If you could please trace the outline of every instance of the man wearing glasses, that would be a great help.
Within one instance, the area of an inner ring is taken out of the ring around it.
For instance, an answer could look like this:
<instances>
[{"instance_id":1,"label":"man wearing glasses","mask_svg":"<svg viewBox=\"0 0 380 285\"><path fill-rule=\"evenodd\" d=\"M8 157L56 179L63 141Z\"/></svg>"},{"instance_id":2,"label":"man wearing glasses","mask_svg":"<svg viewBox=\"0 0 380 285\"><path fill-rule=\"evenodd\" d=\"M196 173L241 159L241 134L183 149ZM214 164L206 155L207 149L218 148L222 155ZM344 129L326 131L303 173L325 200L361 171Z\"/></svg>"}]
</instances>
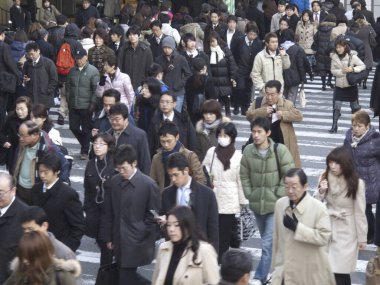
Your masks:
<instances>
[{"instance_id":1,"label":"man wearing glasses","mask_svg":"<svg viewBox=\"0 0 380 285\"><path fill-rule=\"evenodd\" d=\"M1 235L0 242L0 284L3 284L10 275L9 264L16 255L16 251L20 237L22 236L23 231L21 225L20 218L24 211L29 207L16 197L16 188L14 184L12 176L4 172L0 172L0 231Z\"/></svg>"}]
</instances>

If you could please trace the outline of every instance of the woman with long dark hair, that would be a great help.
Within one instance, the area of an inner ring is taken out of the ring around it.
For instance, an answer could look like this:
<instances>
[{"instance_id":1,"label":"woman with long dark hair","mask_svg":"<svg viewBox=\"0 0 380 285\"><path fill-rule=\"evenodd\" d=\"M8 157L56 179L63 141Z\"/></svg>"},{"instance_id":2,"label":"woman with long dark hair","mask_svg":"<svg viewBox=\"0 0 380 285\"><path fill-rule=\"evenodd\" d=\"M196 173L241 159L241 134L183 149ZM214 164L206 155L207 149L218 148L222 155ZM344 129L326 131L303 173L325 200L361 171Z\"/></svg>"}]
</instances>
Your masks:
<instances>
[{"instance_id":1,"label":"woman with long dark hair","mask_svg":"<svg viewBox=\"0 0 380 285\"><path fill-rule=\"evenodd\" d=\"M84 180L84 212L86 213L85 222L85 235L95 239L101 251L100 265L112 264L112 252L107 248L106 243L100 240L99 236L99 232L101 217L101 211L103 206L105 193L107 190L107 183L116 173L113 161L113 154L115 147L115 140L109 133L97 133L93 139L93 148L95 157L90 160L89 161L86 166Z\"/></svg>"},{"instance_id":2,"label":"woman with long dark hair","mask_svg":"<svg viewBox=\"0 0 380 285\"><path fill-rule=\"evenodd\" d=\"M326 170L321 177L318 189L315 193L315 197L326 201L326 205L329 213L332 226L332 237L329 247L329 258L330 264L334 273L337 285L351 285L350 273L355 271L358 254L358 250L365 249L367 238L367 226L365 212L366 205L365 198L365 186L363 180L359 179L359 176L355 169L354 163L349 151L343 146L336 148L330 152L326 159Z\"/></svg>"},{"instance_id":3,"label":"woman with long dark hair","mask_svg":"<svg viewBox=\"0 0 380 285\"><path fill-rule=\"evenodd\" d=\"M338 128L337 124L341 113L342 102L350 102L351 110L353 114L361 108L358 102L358 89L357 85L350 85L347 79L347 73L357 73L365 70L366 66L358 57L356 51L351 51L348 42L344 39L338 39L335 43L335 47L334 51L331 55L331 72L336 78L336 87L334 92L333 105L333 121L332 128L328 131L331 133L337 133Z\"/></svg>"},{"instance_id":4,"label":"woman with long dark hair","mask_svg":"<svg viewBox=\"0 0 380 285\"><path fill-rule=\"evenodd\" d=\"M17 251L17 257L12 261L11 266L12 274L3 285L21 285L25 284L38 285L54 285L58 284L65 285L70 285L77 284L76 278L80 276L81 268L79 262L76 260L63 260L54 258L54 248L49 238L45 233L38 231L31 231L24 234L20 239Z\"/></svg>"},{"instance_id":5,"label":"woman with long dark hair","mask_svg":"<svg viewBox=\"0 0 380 285\"><path fill-rule=\"evenodd\" d=\"M217 255L213 247L209 243L205 242L202 236L198 231L194 215L189 207L183 206L172 209L168 214L165 226L167 235L170 240L160 245L157 255L155 268L152 279L152 285L159 285L200 284L218 284L219 280L219 269L217 261Z\"/></svg>"}]
</instances>

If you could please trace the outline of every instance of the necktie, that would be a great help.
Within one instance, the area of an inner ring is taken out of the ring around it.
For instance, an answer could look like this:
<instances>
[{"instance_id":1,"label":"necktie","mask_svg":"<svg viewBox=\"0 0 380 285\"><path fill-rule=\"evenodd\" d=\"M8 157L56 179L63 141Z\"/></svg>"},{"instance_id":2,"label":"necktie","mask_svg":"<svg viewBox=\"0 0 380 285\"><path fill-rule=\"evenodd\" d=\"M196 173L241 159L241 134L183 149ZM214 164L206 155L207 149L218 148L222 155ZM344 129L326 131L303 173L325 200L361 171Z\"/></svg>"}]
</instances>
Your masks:
<instances>
[{"instance_id":1,"label":"necktie","mask_svg":"<svg viewBox=\"0 0 380 285\"><path fill-rule=\"evenodd\" d=\"M319 22L318 17L318 13L315 13L314 18L314 20L317 24Z\"/></svg>"}]
</instances>

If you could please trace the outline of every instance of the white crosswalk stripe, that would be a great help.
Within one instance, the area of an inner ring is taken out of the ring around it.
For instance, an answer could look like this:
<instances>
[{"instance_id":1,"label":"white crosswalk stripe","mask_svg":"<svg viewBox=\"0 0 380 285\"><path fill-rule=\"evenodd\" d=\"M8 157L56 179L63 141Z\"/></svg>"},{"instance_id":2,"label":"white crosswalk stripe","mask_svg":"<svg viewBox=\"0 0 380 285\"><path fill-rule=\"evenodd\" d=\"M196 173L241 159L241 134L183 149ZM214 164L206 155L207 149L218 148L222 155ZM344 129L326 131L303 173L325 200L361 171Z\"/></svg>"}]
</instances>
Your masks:
<instances>
[{"instance_id":1,"label":"white crosswalk stripe","mask_svg":"<svg viewBox=\"0 0 380 285\"><path fill-rule=\"evenodd\" d=\"M342 115L338 123L338 134L330 134L326 131L330 129L332 121L332 102L333 90L329 89L322 92L320 87L322 82L316 78L316 80L305 85L305 91L307 100L307 104L305 108L301 109L304 115L303 121L294 125L300 149L302 165L308 176L311 192L315 189L319 177L325 168L325 160L326 156L331 149L342 144L345 136L345 131L351 126L351 111L348 103L343 104ZM372 245L368 245L366 249L360 252L356 270L352 275L352 284L365 284L365 269L368 261L374 254L376 247ZM246 142L250 134L249 124L243 116L234 116L233 114L232 118L238 129L237 147L241 147L242 144ZM64 126L56 126L61 132L67 134L63 136L63 142L68 148L70 153L75 154L79 153L79 146L77 141L68 130L68 122L66 121ZM256 266L257 266L261 253L259 236L257 232L255 237L243 244L243 247L252 252ZM78 192L82 192L84 167L78 164L74 164L71 179ZM79 250L77 257L84 264L99 264L99 252L93 251ZM373 76L373 72L371 72L367 85L368 89L364 90L359 86L359 97L360 105L365 109L369 109L369 102ZM87 273L82 277L84 284L92 284L95 276ZM51 116L55 121L57 117L56 112L59 108L53 108ZM379 125L377 119L372 123L376 127ZM147 270L152 270L153 266L147 266Z\"/></svg>"}]
</instances>

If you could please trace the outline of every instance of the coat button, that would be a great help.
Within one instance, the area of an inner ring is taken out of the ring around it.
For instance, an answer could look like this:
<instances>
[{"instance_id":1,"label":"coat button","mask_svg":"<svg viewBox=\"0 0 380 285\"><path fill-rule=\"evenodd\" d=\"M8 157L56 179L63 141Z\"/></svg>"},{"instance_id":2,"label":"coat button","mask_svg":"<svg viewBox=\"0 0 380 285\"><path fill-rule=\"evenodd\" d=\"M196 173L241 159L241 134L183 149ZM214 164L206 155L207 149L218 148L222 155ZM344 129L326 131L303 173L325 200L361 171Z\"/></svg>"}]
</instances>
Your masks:
<instances>
[{"instance_id":1,"label":"coat button","mask_svg":"<svg viewBox=\"0 0 380 285\"><path fill-rule=\"evenodd\" d=\"M186 276L185 274L185 278L188 278L187 274Z\"/></svg>"}]
</instances>

